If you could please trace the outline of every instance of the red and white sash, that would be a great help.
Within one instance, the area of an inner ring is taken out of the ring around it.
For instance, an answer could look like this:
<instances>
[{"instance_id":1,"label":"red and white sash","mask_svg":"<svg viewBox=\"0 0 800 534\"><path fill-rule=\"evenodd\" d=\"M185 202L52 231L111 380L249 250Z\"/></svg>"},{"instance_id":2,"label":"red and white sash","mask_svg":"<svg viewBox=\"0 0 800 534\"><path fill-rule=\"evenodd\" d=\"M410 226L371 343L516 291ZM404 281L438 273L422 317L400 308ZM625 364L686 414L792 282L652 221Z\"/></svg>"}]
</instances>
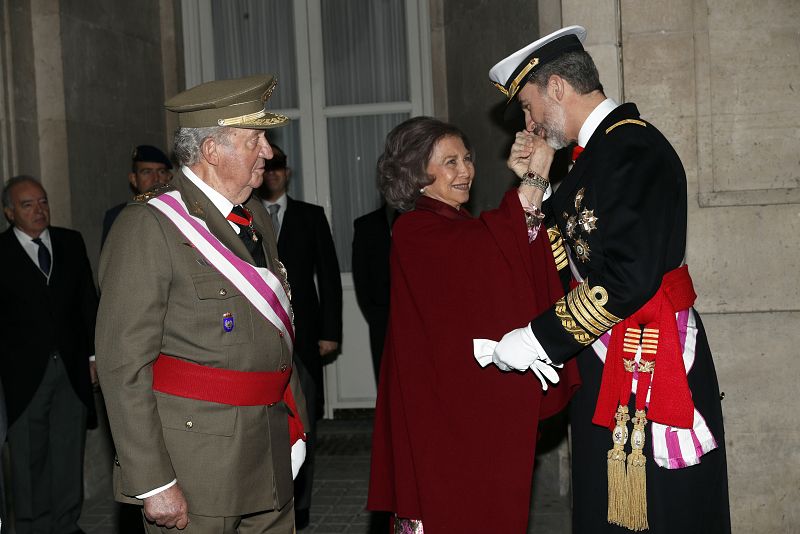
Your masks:
<instances>
[{"instance_id":1,"label":"red and white sash","mask_svg":"<svg viewBox=\"0 0 800 534\"><path fill-rule=\"evenodd\" d=\"M208 228L205 221L189 214L179 192L172 190L151 199L147 202L161 212L169 219L204 258L238 289L247 300L272 324L278 329L287 345L289 351L293 352L294 332L290 300L280 280L268 269L256 267L238 257L219 240Z\"/></svg>"},{"instance_id":2,"label":"red and white sash","mask_svg":"<svg viewBox=\"0 0 800 534\"><path fill-rule=\"evenodd\" d=\"M653 459L660 467L668 469L679 469L699 464L703 455L717 448L718 444L701 413L695 407L692 428L678 428L650 421L652 452ZM676 312L676 317L684 366L688 375L693 366L695 359L696 338L698 332L693 308ZM591 345L600 360L605 364L607 350L611 337L611 332L607 331ZM583 280L578 272L570 250L569 257L569 264L574 279L579 283ZM635 395L638 382L638 372L634 370L631 388ZM635 360L639 361L640 353L637 353ZM650 392L648 388L647 401L649 403Z\"/></svg>"},{"instance_id":3,"label":"red and white sash","mask_svg":"<svg viewBox=\"0 0 800 534\"><path fill-rule=\"evenodd\" d=\"M700 463L701 456L719 447L701 413L695 407L692 428L678 428L650 421L653 452L652 457L659 466L668 469L679 469ZM676 313L676 317L684 364L687 375L693 366L695 359L696 338L698 331L693 309L689 308ZM593 343L592 347L600 360L604 363L611 336L611 331L605 333ZM638 372L634 369L631 390L635 394L638 381ZM650 391L648 390L647 399L649 404ZM639 359L638 352L635 359Z\"/></svg>"}]
</instances>

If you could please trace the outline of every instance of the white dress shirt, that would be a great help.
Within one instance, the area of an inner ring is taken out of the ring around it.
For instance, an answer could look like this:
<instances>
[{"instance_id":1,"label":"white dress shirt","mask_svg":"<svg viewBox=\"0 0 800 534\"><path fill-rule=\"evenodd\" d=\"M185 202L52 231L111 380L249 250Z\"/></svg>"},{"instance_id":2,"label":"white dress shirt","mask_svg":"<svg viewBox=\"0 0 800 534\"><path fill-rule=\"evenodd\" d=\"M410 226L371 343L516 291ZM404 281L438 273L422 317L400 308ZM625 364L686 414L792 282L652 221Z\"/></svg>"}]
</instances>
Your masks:
<instances>
[{"instance_id":1,"label":"white dress shirt","mask_svg":"<svg viewBox=\"0 0 800 534\"><path fill-rule=\"evenodd\" d=\"M28 235L15 226L13 230L19 242L36 267L39 268L39 264L38 255L39 245L33 242L33 238ZM44 245L50 253L51 259L51 264L50 273L53 273L54 258L51 240L48 227L39 236L39 237ZM49 272L46 276L49 284L50 275Z\"/></svg>"},{"instance_id":2,"label":"white dress shirt","mask_svg":"<svg viewBox=\"0 0 800 534\"><path fill-rule=\"evenodd\" d=\"M283 222L288 203L287 196L285 193L279 198L273 202L265 200L261 200L265 208L269 213L269 206L276 204L280 206L280 208L277 212L278 225L281 229L283 226ZM280 229L276 234L276 240L280 233Z\"/></svg>"}]
</instances>

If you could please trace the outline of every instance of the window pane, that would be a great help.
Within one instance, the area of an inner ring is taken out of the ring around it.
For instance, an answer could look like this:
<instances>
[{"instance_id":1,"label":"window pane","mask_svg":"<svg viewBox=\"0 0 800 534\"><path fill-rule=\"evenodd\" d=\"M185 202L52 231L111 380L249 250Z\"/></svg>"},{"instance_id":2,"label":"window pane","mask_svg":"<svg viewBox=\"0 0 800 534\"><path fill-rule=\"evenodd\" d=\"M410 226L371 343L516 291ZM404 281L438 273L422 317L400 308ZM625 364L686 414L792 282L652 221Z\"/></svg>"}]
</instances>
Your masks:
<instances>
[{"instance_id":1,"label":"window pane","mask_svg":"<svg viewBox=\"0 0 800 534\"><path fill-rule=\"evenodd\" d=\"M351 272L351 255L353 228L353 220L379 207L381 203L381 198L377 188L376 173L376 165L379 155L383 152L386 134L395 126L410 116L406 113L328 119L328 140L330 171L330 185L333 234L341 271Z\"/></svg>"},{"instance_id":2,"label":"window pane","mask_svg":"<svg viewBox=\"0 0 800 534\"><path fill-rule=\"evenodd\" d=\"M322 23L326 102L328 106L403 101L409 101L409 85L406 35L405 0L322 0Z\"/></svg>"},{"instance_id":3,"label":"window pane","mask_svg":"<svg viewBox=\"0 0 800 534\"><path fill-rule=\"evenodd\" d=\"M227 79L256 74L269 73L277 75L279 83L269 102L270 108L296 108L298 100L293 6L291 0L211 0L214 32L215 74L216 79Z\"/></svg>"}]
</instances>

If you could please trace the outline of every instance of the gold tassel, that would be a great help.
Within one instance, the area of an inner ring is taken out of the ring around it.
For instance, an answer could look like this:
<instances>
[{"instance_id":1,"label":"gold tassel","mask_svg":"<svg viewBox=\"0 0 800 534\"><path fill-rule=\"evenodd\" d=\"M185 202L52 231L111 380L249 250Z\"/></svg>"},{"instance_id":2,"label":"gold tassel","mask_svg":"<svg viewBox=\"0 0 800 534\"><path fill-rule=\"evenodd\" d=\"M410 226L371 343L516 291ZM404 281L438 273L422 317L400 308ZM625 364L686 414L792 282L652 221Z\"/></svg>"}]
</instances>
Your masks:
<instances>
[{"instance_id":1,"label":"gold tassel","mask_svg":"<svg viewBox=\"0 0 800 534\"><path fill-rule=\"evenodd\" d=\"M630 438L632 451L627 458L627 483L629 504L626 524L626 528L636 531L648 530L646 482L646 458L643 452L645 441L645 427L647 420L644 410L636 410L635 416L632 420L633 428Z\"/></svg>"},{"instance_id":2,"label":"gold tassel","mask_svg":"<svg viewBox=\"0 0 800 534\"><path fill-rule=\"evenodd\" d=\"M625 453L624 448L628 438L627 423L630 419L627 406L619 405L615 417L616 425L612 433L613 448L609 450L607 455L608 475L608 512L607 519L609 523L625 526L625 519L628 501L625 466Z\"/></svg>"}]
</instances>

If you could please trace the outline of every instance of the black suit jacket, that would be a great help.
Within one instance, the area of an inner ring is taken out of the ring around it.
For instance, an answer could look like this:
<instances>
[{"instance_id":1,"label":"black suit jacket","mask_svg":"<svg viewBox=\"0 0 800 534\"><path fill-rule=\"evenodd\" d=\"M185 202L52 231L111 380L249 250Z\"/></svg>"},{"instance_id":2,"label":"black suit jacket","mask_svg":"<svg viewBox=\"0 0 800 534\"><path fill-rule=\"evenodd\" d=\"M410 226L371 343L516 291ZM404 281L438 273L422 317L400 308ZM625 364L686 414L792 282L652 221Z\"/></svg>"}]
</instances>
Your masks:
<instances>
[{"instance_id":1,"label":"black suit jacket","mask_svg":"<svg viewBox=\"0 0 800 534\"><path fill-rule=\"evenodd\" d=\"M352 271L354 285L359 306L369 325L370 343L375 374L377 378L382 353L389 312L390 278L389 260L391 244L391 230L385 206L355 219L352 253Z\"/></svg>"},{"instance_id":2,"label":"black suit jacket","mask_svg":"<svg viewBox=\"0 0 800 534\"><path fill-rule=\"evenodd\" d=\"M295 317L295 353L307 367L317 385L318 405L322 402L322 359L319 354L318 340L342 341L342 288L338 261L330 229L322 207L293 199L287 196L287 207L283 219L277 244L280 259L287 269L292 295L292 306ZM314 283L315 274L319 288Z\"/></svg>"},{"instance_id":3,"label":"black suit jacket","mask_svg":"<svg viewBox=\"0 0 800 534\"><path fill-rule=\"evenodd\" d=\"M94 332L97 307L97 294L83 239L78 232L64 228L49 227L54 257L49 285L47 279L26 253L10 228L0 235L0 292L3 296L3 304L0 308L0 338L2 342L0 361L0 375L5 393L9 424L13 423L27 406L40 383L51 353L57 349L67 369L73 388L89 410L89 419L93 420L94 408L89 373L89 356L94 355Z\"/></svg>"}]
</instances>

